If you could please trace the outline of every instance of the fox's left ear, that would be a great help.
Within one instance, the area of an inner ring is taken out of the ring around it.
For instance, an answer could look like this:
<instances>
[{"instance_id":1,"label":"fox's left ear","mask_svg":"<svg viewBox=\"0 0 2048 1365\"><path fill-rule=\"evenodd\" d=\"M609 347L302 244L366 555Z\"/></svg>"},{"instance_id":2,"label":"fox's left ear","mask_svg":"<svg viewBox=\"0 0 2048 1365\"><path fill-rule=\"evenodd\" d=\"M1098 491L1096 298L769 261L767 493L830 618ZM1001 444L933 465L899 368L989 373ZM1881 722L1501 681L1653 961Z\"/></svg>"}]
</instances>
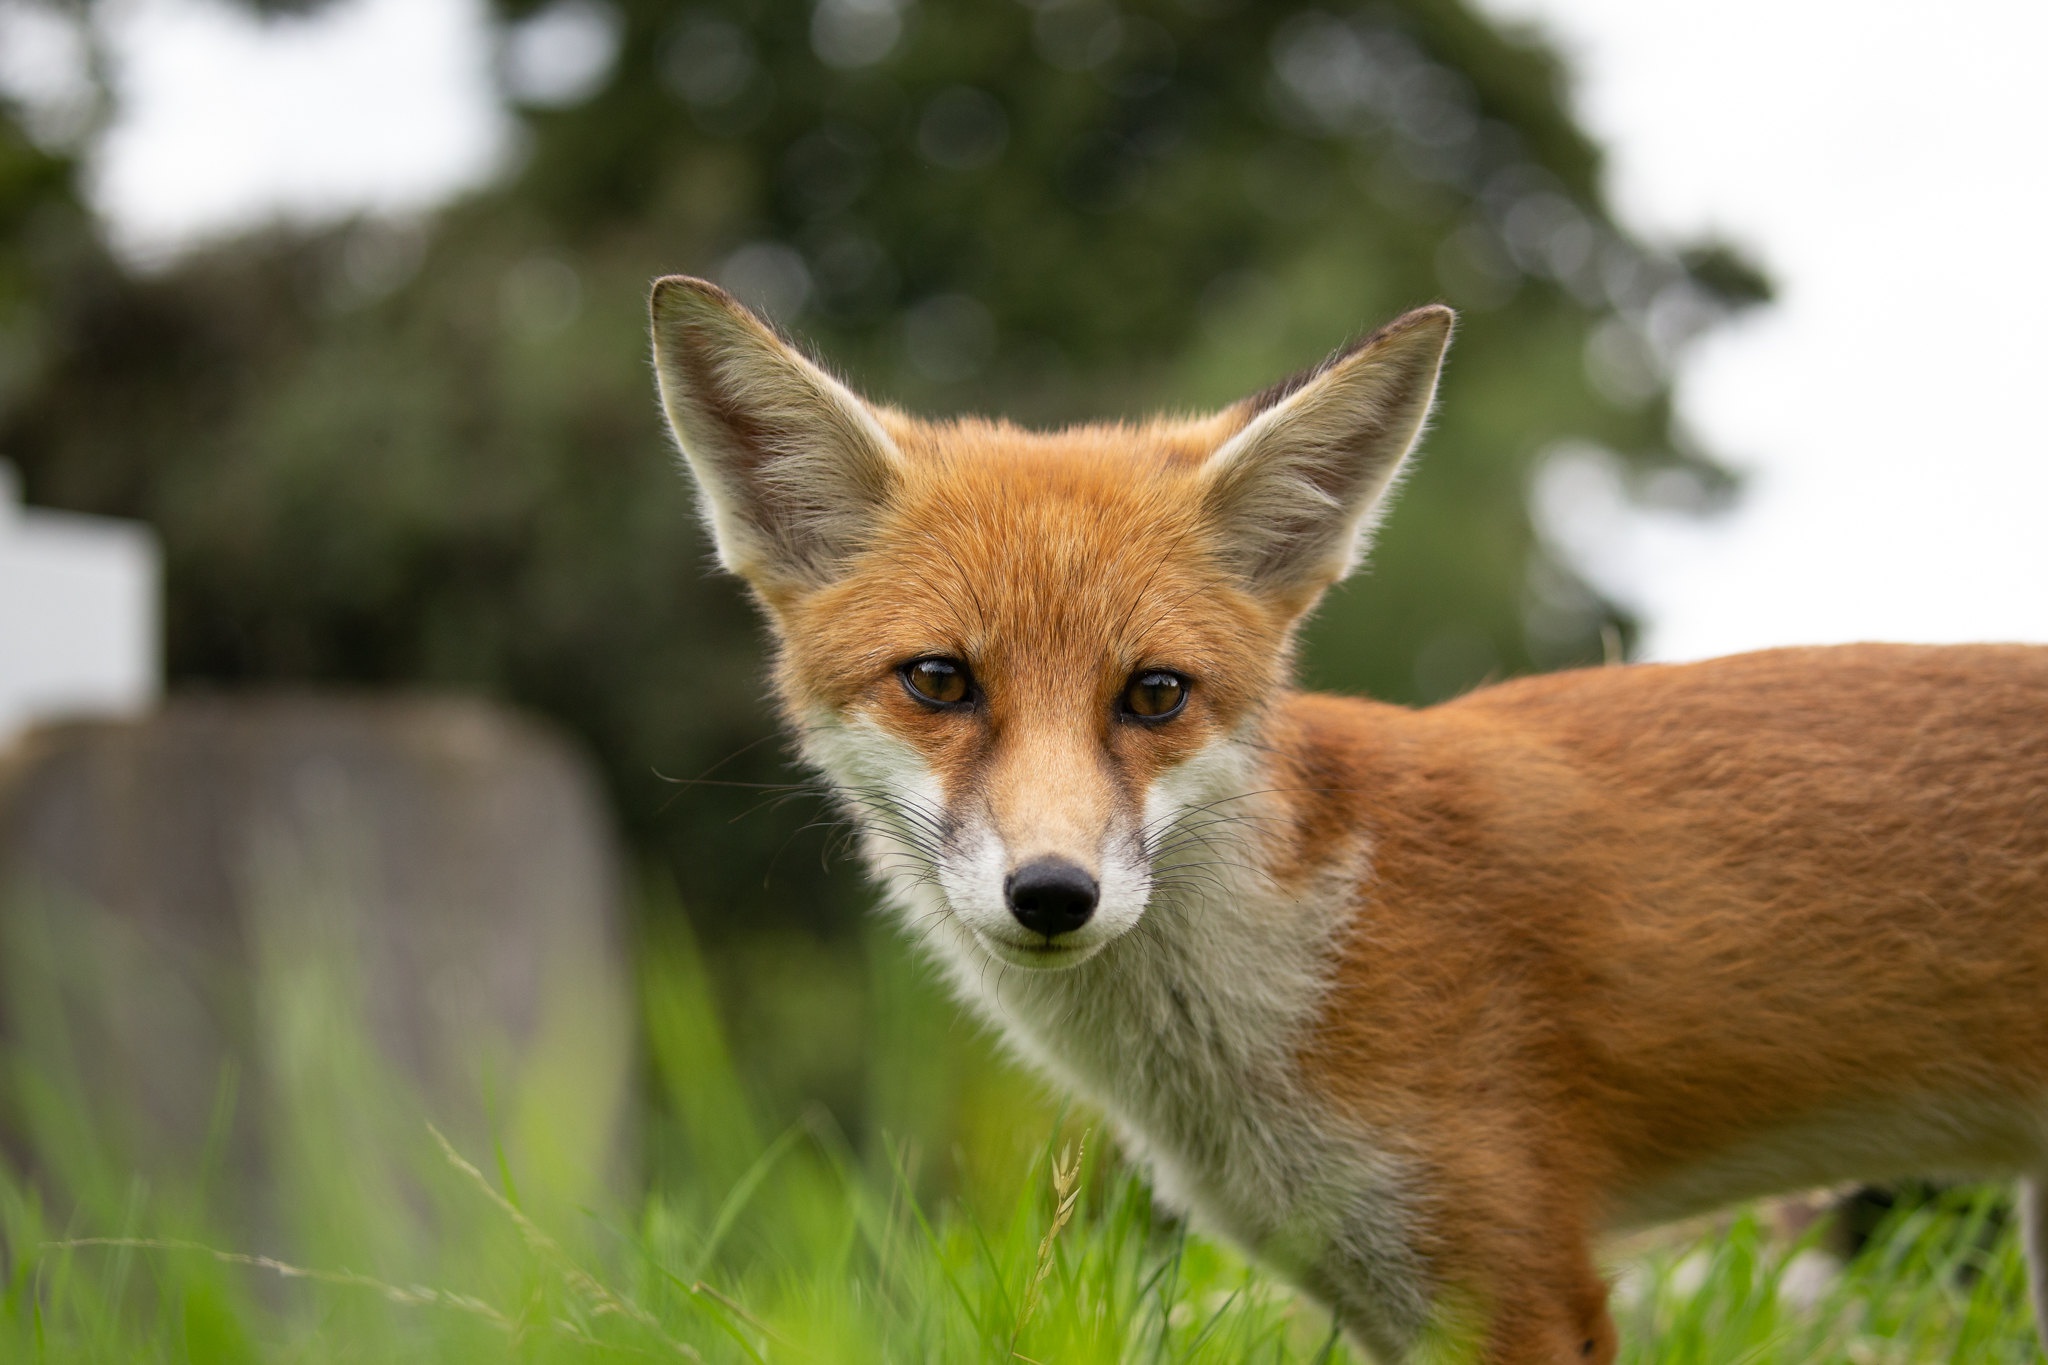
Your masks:
<instances>
[{"instance_id":1,"label":"fox's left ear","mask_svg":"<svg viewBox=\"0 0 2048 1365\"><path fill-rule=\"evenodd\" d=\"M1203 469L1206 510L1231 563L1255 591L1293 614L1307 609L1322 591L1349 573L1362 558L1384 502L1427 420L1455 317L1451 309L1438 305L1413 310L1315 369L1242 402L1244 425L1208 459Z\"/></svg>"},{"instance_id":2,"label":"fox's left ear","mask_svg":"<svg viewBox=\"0 0 2048 1365\"><path fill-rule=\"evenodd\" d=\"M654 357L660 394L672 430L696 482L721 565L752 584L771 605L829 582L875 526L895 486L899 454L867 404L799 353L723 290L700 279L671 275L655 282L650 303Z\"/></svg>"}]
</instances>

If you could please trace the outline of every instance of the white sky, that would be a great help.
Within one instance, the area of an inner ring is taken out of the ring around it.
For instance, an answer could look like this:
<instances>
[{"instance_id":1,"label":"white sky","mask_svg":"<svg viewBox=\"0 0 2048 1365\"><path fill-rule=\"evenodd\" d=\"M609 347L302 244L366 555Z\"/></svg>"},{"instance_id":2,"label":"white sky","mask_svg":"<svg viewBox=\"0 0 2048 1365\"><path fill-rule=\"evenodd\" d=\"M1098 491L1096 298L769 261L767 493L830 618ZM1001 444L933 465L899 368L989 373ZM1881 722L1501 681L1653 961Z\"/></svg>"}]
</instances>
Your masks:
<instances>
[{"instance_id":1,"label":"white sky","mask_svg":"<svg viewBox=\"0 0 2048 1365\"><path fill-rule=\"evenodd\" d=\"M1623 220L1657 237L1685 241L1712 230L1752 250L1780 283L1781 302L1706 342L1681 372L1681 410L1704 444L1751 475L1738 510L1708 523L1630 513L1594 486L1568 485L1556 532L1602 584L1646 613L1651 657L1688 658L1772 644L1866 639L2048 639L2048 439L2031 408L2048 364L2048 88L2037 66L2048 45L2048 5L2036 0L1956 0L1939 7L1882 0L1481 0L1495 14L1540 24L1571 57L1583 120L1610 151L1610 186ZM317 18L256 26L213 0L124 0L116 67L127 111L93 166L95 193L129 252L143 259L252 218L418 209L488 176L510 153L510 127L493 100L481 0L348 0Z\"/></svg>"},{"instance_id":2,"label":"white sky","mask_svg":"<svg viewBox=\"0 0 2048 1365\"><path fill-rule=\"evenodd\" d=\"M1711 228L1752 249L1780 283L1781 301L1706 343L1681 373L1681 411L1708 448L1750 472L1746 497L1733 515L1696 525L1584 509L1566 520L1565 537L1603 584L1646 611L1651 657L1692 658L1765 645L1866 639L2048 639L2048 440L2038 408L2048 370L2048 89L2039 62L2048 45L2048 5L2036 0L1953 0L1940 6L1880 0L1720 0L1712 6L1655 0L1483 0L1495 14L1536 20L1573 59L1583 120L1610 151L1610 187L1622 219L1658 237L1683 238Z\"/></svg>"},{"instance_id":3,"label":"white sky","mask_svg":"<svg viewBox=\"0 0 2048 1365\"><path fill-rule=\"evenodd\" d=\"M145 262L224 229L275 216L314 221L368 209L393 214L421 211L490 177L510 146L510 124L494 91L482 0L350 0L307 17L257 22L219 0L116 0L110 34L120 117L91 163L91 191L126 255Z\"/></svg>"}]
</instances>

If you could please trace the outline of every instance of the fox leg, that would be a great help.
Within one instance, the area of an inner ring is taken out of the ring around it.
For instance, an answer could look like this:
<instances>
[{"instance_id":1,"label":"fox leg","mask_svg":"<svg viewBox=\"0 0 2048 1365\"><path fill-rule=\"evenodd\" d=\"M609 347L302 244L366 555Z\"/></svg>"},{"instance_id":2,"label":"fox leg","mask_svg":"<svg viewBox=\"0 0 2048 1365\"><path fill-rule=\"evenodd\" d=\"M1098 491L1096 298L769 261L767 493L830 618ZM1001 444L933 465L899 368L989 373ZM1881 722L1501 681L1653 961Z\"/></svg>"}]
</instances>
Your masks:
<instances>
[{"instance_id":1,"label":"fox leg","mask_svg":"<svg viewBox=\"0 0 2048 1365\"><path fill-rule=\"evenodd\" d=\"M2048 1349L2048 1184L2041 1176L2021 1180L2018 1191L2024 1244L2028 1268L2029 1287L2035 1313L2037 1334Z\"/></svg>"},{"instance_id":2,"label":"fox leg","mask_svg":"<svg viewBox=\"0 0 2048 1365\"><path fill-rule=\"evenodd\" d=\"M1588 1268L1588 1286L1582 1291L1559 1297L1530 1294L1526 1288L1494 1298L1492 1311L1477 1323L1444 1322L1408 1350L1393 1353L1377 1342L1369 1323L1358 1321L1340 1310L1339 1315L1356 1341L1373 1351L1375 1359L1466 1365L1612 1365L1618 1350L1618 1337L1606 1307L1605 1288Z\"/></svg>"},{"instance_id":3,"label":"fox leg","mask_svg":"<svg viewBox=\"0 0 2048 1365\"><path fill-rule=\"evenodd\" d=\"M1337 1315L1355 1339L1381 1360L1472 1365L1611 1365L1618 1352L1618 1337L1607 1307L1608 1287L1595 1268L1588 1243L1564 1230L1515 1229L1510 1246L1492 1249L1531 1254L1489 1255L1483 1268L1467 1264L1439 1264L1433 1277L1442 1286L1431 1325L1417 1337L1393 1345L1374 1329L1380 1326L1357 1300L1335 1300Z\"/></svg>"},{"instance_id":4,"label":"fox leg","mask_svg":"<svg viewBox=\"0 0 2048 1365\"><path fill-rule=\"evenodd\" d=\"M1607 1287L1594 1271L1588 1256L1581 1267L1574 1267L1573 1283L1530 1292L1538 1287L1525 1285L1500 1297L1478 1358L1482 1365L1610 1365L1618 1351L1618 1338L1607 1308Z\"/></svg>"},{"instance_id":5,"label":"fox leg","mask_svg":"<svg viewBox=\"0 0 2048 1365\"><path fill-rule=\"evenodd\" d=\"M1580 1200L1559 1185L1552 1166L1532 1161L1516 1181L1480 1181L1466 1186L1470 1199L1462 1235L1441 1250L1437 1279L1442 1286L1451 1357L1479 1365L1611 1365L1618 1351L1618 1336L1608 1310L1609 1287L1596 1266ZM1469 1307L1463 1331L1456 1331L1459 1300Z\"/></svg>"}]
</instances>

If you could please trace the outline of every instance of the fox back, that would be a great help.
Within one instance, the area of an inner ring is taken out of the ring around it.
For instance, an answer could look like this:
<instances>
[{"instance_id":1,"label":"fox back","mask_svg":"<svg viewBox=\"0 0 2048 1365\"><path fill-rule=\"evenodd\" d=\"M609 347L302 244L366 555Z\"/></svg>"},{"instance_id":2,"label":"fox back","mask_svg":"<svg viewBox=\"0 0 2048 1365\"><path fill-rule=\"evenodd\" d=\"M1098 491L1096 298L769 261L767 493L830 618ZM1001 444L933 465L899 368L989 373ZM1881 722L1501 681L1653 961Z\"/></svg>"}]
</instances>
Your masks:
<instances>
[{"instance_id":1,"label":"fox back","mask_svg":"<svg viewBox=\"0 0 2048 1365\"><path fill-rule=\"evenodd\" d=\"M1421 711L1292 690L1294 635L1324 590L1355 567L1428 416L1452 318L1442 307L1412 312L1314 370L1208 417L1038 433L976 419L924 422L858 399L713 286L676 276L655 286L656 376L723 564L749 583L774 629L776 693L802 752L857 818L866 859L907 930L935 954L959 994L1022 1055L1108 1112L1164 1199L1243 1244L1323 1300L1383 1360L1609 1361L1616 1345L1591 1247L1600 1234L1779 1190L1911 1174L2048 1175L2048 648L1855 646L1523 678Z\"/></svg>"}]
</instances>

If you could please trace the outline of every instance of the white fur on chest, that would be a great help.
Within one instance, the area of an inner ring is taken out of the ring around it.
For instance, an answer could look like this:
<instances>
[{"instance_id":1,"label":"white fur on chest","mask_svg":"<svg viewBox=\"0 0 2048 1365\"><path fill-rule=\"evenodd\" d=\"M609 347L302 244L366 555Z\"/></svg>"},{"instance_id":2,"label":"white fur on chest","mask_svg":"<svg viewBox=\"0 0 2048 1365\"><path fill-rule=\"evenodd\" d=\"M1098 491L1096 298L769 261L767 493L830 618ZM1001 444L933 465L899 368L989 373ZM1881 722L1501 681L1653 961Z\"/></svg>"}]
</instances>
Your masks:
<instances>
[{"instance_id":1,"label":"white fur on chest","mask_svg":"<svg viewBox=\"0 0 2048 1365\"><path fill-rule=\"evenodd\" d=\"M1345 1314L1387 1358L1398 1358L1428 1324L1431 1292L1411 1245L1413 1179L1371 1132L1338 1116L1300 1082L1292 1050L1326 989L1326 955L1339 904L1321 896L1298 902L1250 891L1235 899L1218 892L1155 901L1140 927L1090 961L1062 972L1030 971L991 961L924 887L913 887L901 906L912 922L935 926L923 940L936 952L955 990L1022 1058L1110 1115L1127 1153L1147 1167L1158 1200L1290 1272Z\"/></svg>"}]
</instances>

